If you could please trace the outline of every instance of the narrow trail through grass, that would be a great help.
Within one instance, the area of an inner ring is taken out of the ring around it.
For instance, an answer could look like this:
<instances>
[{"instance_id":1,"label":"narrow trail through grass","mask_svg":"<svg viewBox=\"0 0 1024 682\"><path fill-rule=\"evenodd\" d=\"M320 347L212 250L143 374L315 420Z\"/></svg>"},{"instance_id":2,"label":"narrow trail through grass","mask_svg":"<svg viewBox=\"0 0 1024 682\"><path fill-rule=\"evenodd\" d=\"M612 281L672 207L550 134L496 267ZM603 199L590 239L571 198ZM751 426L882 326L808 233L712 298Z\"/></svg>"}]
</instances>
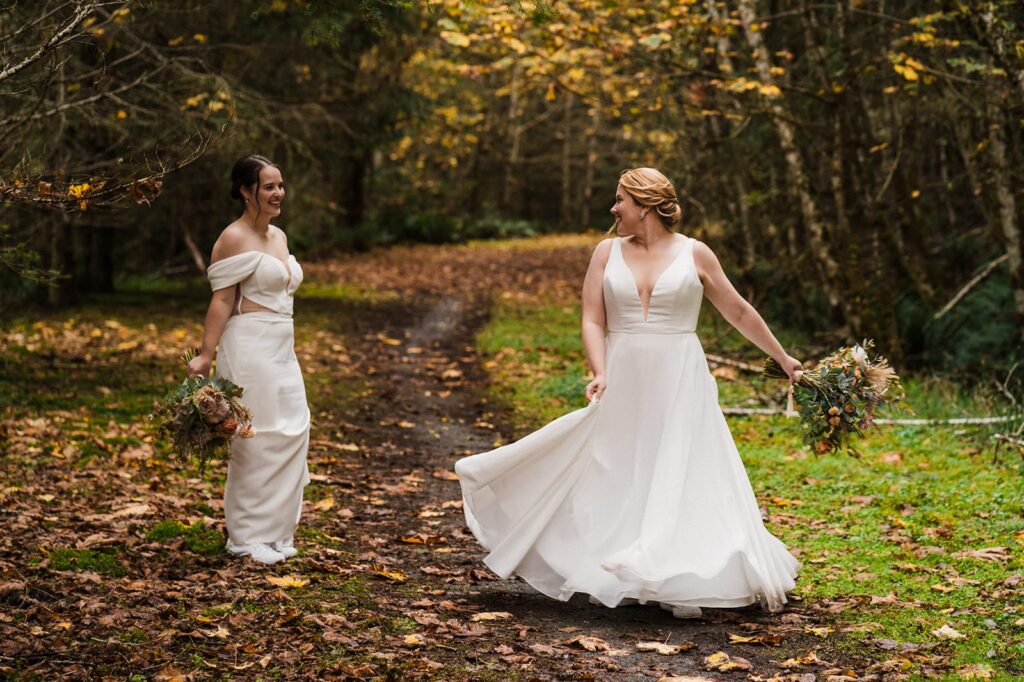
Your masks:
<instances>
[{"instance_id":1,"label":"narrow trail through grass","mask_svg":"<svg viewBox=\"0 0 1024 682\"><path fill-rule=\"evenodd\" d=\"M191 466L171 459L146 422L152 402L180 378L177 354L198 341L207 292L199 285L168 292L123 292L62 313L29 313L0 325L0 498L5 530L0 536L0 671L6 679L217 679L654 680L670 674L722 679L825 679L852 671L860 680L922 677L1016 679L1024 668L1024 588L1021 584L1024 499L1016 468L998 464L957 430L886 427L874 433L862 461L814 457L799 450L796 425L780 417L729 419L771 530L797 551L805 565L791 610L775 616L749 609L711 610L701 622L681 622L654 608L602 609L578 596L566 605L535 594L519 581L499 581L479 563L481 551L464 527L452 464L456 458L509 440L578 405L584 374L578 339L577 288L595 237L558 238L456 247L404 247L305 267L310 278L296 304L296 346L313 412L310 474L297 558L270 568L232 559L223 554L222 466L199 478ZM715 367L723 404L761 404L781 399L778 389ZM707 351L752 361L749 348L706 310L702 336ZM694 642L693 648L671 657L636 650L638 641ZM710 671L706 658L719 651L748 660L752 670ZM921 403L948 410L944 387L920 381ZM604 642L587 651L579 636Z\"/></svg>"}]
</instances>

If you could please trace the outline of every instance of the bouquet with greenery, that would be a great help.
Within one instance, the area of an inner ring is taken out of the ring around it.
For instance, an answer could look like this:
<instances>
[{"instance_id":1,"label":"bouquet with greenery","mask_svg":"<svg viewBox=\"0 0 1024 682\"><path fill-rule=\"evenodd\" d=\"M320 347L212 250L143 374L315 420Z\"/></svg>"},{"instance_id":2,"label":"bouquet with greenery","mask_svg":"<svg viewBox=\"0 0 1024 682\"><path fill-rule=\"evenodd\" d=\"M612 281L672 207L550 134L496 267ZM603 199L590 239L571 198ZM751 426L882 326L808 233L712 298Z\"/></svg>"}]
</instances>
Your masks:
<instances>
[{"instance_id":1,"label":"bouquet with greenery","mask_svg":"<svg viewBox=\"0 0 1024 682\"><path fill-rule=\"evenodd\" d=\"M198 461L200 473L204 473L207 463L212 459L228 460L230 454L230 443L236 438L252 438L251 415L240 399L243 389L225 378L196 376L187 379L167 395L156 407L152 416L158 423L159 434L170 436L179 455L183 458L195 457ZM198 354L198 349L190 349L183 354L182 358L186 365Z\"/></svg>"},{"instance_id":2,"label":"bouquet with greenery","mask_svg":"<svg viewBox=\"0 0 1024 682\"><path fill-rule=\"evenodd\" d=\"M817 454L835 453L842 448L855 457L861 455L850 443L852 435L864 438L863 430L873 423L875 410L880 404L897 402L900 407L907 407L902 401L906 394L896 373L884 357L867 353L874 347L873 341L867 340L861 345L841 348L822 359L811 369L803 372L799 381L793 385L794 406L798 409L805 444ZM763 375L772 378L789 378L775 360L769 359L764 362Z\"/></svg>"}]
</instances>

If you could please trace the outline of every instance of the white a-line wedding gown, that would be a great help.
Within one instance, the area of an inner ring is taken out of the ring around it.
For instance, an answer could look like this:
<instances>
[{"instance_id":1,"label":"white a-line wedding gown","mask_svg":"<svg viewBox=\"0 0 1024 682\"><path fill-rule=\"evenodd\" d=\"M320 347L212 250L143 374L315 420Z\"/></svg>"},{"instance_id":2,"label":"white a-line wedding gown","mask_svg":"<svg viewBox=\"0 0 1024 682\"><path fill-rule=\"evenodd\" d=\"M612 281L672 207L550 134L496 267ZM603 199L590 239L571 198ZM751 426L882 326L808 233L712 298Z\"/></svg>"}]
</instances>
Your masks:
<instances>
[{"instance_id":1,"label":"white a-line wedding gown","mask_svg":"<svg viewBox=\"0 0 1024 682\"><path fill-rule=\"evenodd\" d=\"M516 574L545 595L566 601L576 592L588 593L609 607L629 598L677 606L734 607L755 603L773 611L782 609L800 566L781 541L765 530L749 480L717 400L719 394L695 330L704 291L693 261L693 239L684 237L677 256L656 281L645 320L634 277L622 257L621 239L614 240L604 274L603 290L607 321L606 390L600 402L569 413L512 444L457 461L455 469L461 482L467 525L487 551L484 561L501 578Z\"/></svg>"}]
</instances>

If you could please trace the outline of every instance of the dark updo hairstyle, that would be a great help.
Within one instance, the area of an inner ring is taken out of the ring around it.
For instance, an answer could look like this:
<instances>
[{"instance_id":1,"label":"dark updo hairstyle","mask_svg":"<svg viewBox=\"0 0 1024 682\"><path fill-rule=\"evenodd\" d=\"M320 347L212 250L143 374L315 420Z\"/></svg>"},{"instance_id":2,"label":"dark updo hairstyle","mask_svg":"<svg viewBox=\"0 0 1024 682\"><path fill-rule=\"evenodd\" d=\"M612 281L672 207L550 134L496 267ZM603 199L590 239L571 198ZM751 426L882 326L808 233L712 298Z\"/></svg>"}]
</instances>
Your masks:
<instances>
[{"instance_id":1,"label":"dark updo hairstyle","mask_svg":"<svg viewBox=\"0 0 1024 682\"><path fill-rule=\"evenodd\" d=\"M252 188L258 184L260 172L267 166L278 168L280 167L265 156L253 154L245 156L236 161L231 172L231 178L232 184L230 192L230 196L244 204L244 198L241 192L241 187ZM258 193L254 193L259 211L262 207L258 205Z\"/></svg>"}]
</instances>

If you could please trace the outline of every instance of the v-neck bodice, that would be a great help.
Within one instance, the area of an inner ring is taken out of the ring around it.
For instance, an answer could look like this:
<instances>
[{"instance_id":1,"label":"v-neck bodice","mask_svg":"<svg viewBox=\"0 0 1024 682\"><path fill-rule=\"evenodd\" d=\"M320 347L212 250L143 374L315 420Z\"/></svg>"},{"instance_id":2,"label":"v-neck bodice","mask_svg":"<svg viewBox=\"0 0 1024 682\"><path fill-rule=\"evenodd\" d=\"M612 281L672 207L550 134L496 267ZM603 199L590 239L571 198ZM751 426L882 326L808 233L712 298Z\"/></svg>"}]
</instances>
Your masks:
<instances>
[{"instance_id":1,"label":"v-neck bodice","mask_svg":"<svg viewBox=\"0 0 1024 682\"><path fill-rule=\"evenodd\" d=\"M604 273L603 286L608 332L667 334L695 332L703 295L703 288L693 260L693 238L686 237L681 250L656 280L651 293L646 320L636 281L622 254L621 238L614 239Z\"/></svg>"}]
</instances>

